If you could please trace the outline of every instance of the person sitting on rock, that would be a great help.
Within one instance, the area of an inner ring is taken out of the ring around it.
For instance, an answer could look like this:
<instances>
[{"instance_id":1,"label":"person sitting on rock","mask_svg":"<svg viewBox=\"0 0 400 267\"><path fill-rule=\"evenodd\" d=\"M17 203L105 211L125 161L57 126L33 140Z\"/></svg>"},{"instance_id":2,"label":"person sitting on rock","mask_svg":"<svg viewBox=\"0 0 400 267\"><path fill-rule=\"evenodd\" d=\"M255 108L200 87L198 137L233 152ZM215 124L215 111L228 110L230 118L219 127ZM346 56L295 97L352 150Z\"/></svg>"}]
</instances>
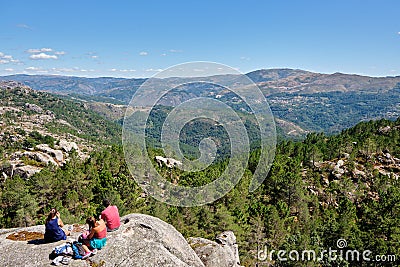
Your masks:
<instances>
[{"instance_id":1,"label":"person sitting on rock","mask_svg":"<svg viewBox=\"0 0 400 267\"><path fill-rule=\"evenodd\" d=\"M54 208L52 208L46 220L45 225L45 231L44 238L46 242L54 242L62 240L66 240L67 236L70 235L70 232L61 228L65 226L64 225L60 217L60 213Z\"/></svg>"},{"instance_id":2,"label":"person sitting on rock","mask_svg":"<svg viewBox=\"0 0 400 267\"><path fill-rule=\"evenodd\" d=\"M108 233L119 229L121 223L120 222L120 218L118 209L115 205L111 205L110 201L108 199L104 199L103 201L103 205L105 208L101 213L100 218L103 219L106 223Z\"/></svg>"},{"instance_id":3,"label":"person sitting on rock","mask_svg":"<svg viewBox=\"0 0 400 267\"><path fill-rule=\"evenodd\" d=\"M86 252L86 253L83 257L83 259L85 259L91 255L96 253L98 249L102 249L106 244L107 229L104 220L100 219L98 222L93 216L87 219L86 222L89 226L89 234L83 238L86 238L82 240L83 245L82 246Z\"/></svg>"}]
</instances>

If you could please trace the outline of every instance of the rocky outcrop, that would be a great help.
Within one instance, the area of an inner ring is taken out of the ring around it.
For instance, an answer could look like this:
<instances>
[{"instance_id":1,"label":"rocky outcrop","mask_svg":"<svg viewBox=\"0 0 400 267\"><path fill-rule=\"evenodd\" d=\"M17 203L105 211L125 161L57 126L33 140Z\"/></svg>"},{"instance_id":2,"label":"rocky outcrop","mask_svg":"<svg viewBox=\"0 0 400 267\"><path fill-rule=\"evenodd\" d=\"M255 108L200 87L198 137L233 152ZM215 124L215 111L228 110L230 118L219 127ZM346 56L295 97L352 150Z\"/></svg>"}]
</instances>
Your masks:
<instances>
[{"instance_id":1,"label":"rocky outcrop","mask_svg":"<svg viewBox=\"0 0 400 267\"><path fill-rule=\"evenodd\" d=\"M315 168L314 173L319 173L320 177L319 183L307 185L307 189L310 194L318 196L320 200L319 202L322 207L329 207L327 206L339 207L340 200L332 194L328 192L330 184L334 183L340 186L345 193L349 200L357 205L366 199L374 201L378 201L380 197L379 193L376 189L380 187L375 184L375 176L379 174L387 177L387 179L400 180L400 158L397 151L389 151L387 148L377 152L369 153L361 149L350 153L341 153L341 159L315 162L314 166ZM309 169L304 168L301 176L305 179L309 179ZM361 190L362 194L357 194L357 190ZM357 142L353 142L353 146L357 146Z\"/></svg>"},{"instance_id":2,"label":"rocky outcrop","mask_svg":"<svg viewBox=\"0 0 400 267\"><path fill-rule=\"evenodd\" d=\"M207 239L201 238L189 238L189 243L196 253L200 258L206 267L241 267L240 263L238 251L238 246L236 243L236 237L232 231L225 231L216 237L216 241L212 241Z\"/></svg>"},{"instance_id":3,"label":"rocky outcrop","mask_svg":"<svg viewBox=\"0 0 400 267\"><path fill-rule=\"evenodd\" d=\"M34 91L31 88L27 86L22 83L15 81L0 81L0 90L17 90L23 93L24 94L28 94Z\"/></svg>"},{"instance_id":4,"label":"rocky outcrop","mask_svg":"<svg viewBox=\"0 0 400 267\"><path fill-rule=\"evenodd\" d=\"M123 217L122 221L129 221L122 226L116 233L111 233L107 246L99 253L90 259L97 263L105 262L106 266L169 266L173 267L184 266L204 266L196 254L190 247L182 235L172 226L157 218L140 214L134 214Z\"/></svg>"},{"instance_id":5,"label":"rocky outcrop","mask_svg":"<svg viewBox=\"0 0 400 267\"><path fill-rule=\"evenodd\" d=\"M182 162L178 160L171 158L167 158L160 156L155 156L155 159L157 163L158 163L161 168L163 164L169 168L177 167L182 165Z\"/></svg>"},{"instance_id":6,"label":"rocky outcrop","mask_svg":"<svg viewBox=\"0 0 400 267\"><path fill-rule=\"evenodd\" d=\"M59 163L63 163L64 161L64 156L62 151L60 150L53 149L48 146L50 145L44 144L39 144L41 145L37 145L36 148L37 149L43 152L48 154L55 158Z\"/></svg>"},{"instance_id":7,"label":"rocky outcrop","mask_svg":"<svg viewBox=\"0 0 400 267\"><path fill-rule=\"evenodd\" d=\"M40 163L42 163L46 165L51 164L57 166L58 164L51 156L45 153L39 152L23 151L25 152L15 152L12 156L12 160L14 160L16 161L23 157L26 157L36 161Z\"/></svg>"},{"instance_id":8,"label":"rocky outcrop","mask_svg":"<svg viewBox=\"0 0 400 267\"><path fill-rule=\"evenodd\" d=\"M76 143L74 142L68 142L67 140L63 139L61 139L59 143L59 147L66 152L71 152L73 150L78 151L79 149Z\"/></svg>"},{"instance_id":9,"label":"rocky outcrop","mask_svg":"<svg viewBox=\"0 0 400 267\"><path fill-rule=\"evenodd\" d=\"M199 238L191 238L192 249L184 238L174 227L159 219L151 216L140 214L131 214L121 218L122 224L119 230L108 234L107 245L95 255L85 260L72 260L68 266L118 266L141 267L145 266L196 267L213 266L211 267L239 266L236 241L233 233L229 231L223 233L217 237L217 242ZM0 266L50 266L49 255L53 248L67 241L60 241L55 243L45 244L39 242L14 241L5 238L9 235L22 231L39 232L44 233L44 225L25 228L5 229L0 230ZM201 258L204 253L208 253L209 257L205 260ZM75 233L69 238L76 239L79 233ZM200 244L197 248L192 244Z\"/></svg>"},{"instance_id":10,"label":"rocky outcrop","mask_svg":"<svg viewBox=\"0 0 400 267\"><path fill-rule=\"evenodd\" d=\"M4 148L0 156L0 187L6 179L17 174L22 177L29 178L42 168L51 164L61 166L76 156L83 161L89 158L90 152L97 146L104 147L102 138L97 141L92 138L82 137L92 135L92 131L98 131L100 137L113 139L108 130L97 126L103 124L113 132L115 125L111 123L109 127L108 122L98 117L79 117L87 112L79 101L72 101L54 96L47 93L34 91L29 87L15 81L0 81L0 91L3 96L0 101L0 147ZM84 129L79 129L74 122L77 117L81 123L85 123L89 126ZM71 107L69 111L64 110L66 106Z\"/></svg>"},{"instance_id":11,"label":"rocky outcrop","mask_svg":"<svg viewBox=\"0 0 400 267\"><path fill-rule=\"evenodd\" d=\"M332 173L337 179L340 179L341 177L345 172L344 165L344 161L341 159L337 161L336 165L334 165Z\"/></svg>"},{"instance_id":12,"label":"rocky outcrop","mask_svg":"<svg viewBox=\"0 0 400 267\"><path fill-rule=\"evenodd\" d=\"M385 127L380 127L378 130L379 133L382 134L387 134L391 131L391 127L389 126L383 126Z\"/></svg>"},{"instance_id":13,"label":"rocky outcrop","mask_svg":"<svg viewBox=\"0 0 400 267\"><path fill-rule=\"evenodd\" d=\"M40 172L41 170L41 168L34 166L27 165L23 166L20 166L16 167L13 171L13 175L17 175L21 177L22 178L27 179L36 173Z\"/></svg>"},{"instance_id":14,"label":"rocky outcrop","mask_svg":"<svg viewBox=\"0 0 400 267\"><path fill-rule=\"evenodd\" d=\"M25 108L28 110L38 113L42 113L43 111L43 109L39 106L35 104L27 103L25 103Z\"/></svg>"},{"instance_id":15,"label":"rocky outcrop","mask_svg":"<svg viewBox=\"0 0 400 267\"><path fill-rule=\"evenodd\" d=\"M9 159L8 164L3 164L0 170L4 179L17 175L22 178L27 179L36 173L40 171L43 167L48 165L61 166L66 162L63 152L60 150L50 148L47 144L40 144L35 147L36 151L32 148L28 151L17 151L11 154ZM26 159L33 161L33 162L26 161Z\"/></svg>"},{"instance_id":16,"label":"rocky outcrop","mask_svg":"<svg viewBox=\"0 0 400 267\"><path fill-rule=\"evenodd\" d=\"M15 175L19 175L21 177L26 179L38 172L45 166L49 165L60 166L64 165L68 159L68 152L76 151L78 153L78 157L83 160L88 158L87 154L83 153L75 142L69 142L65 139L61 139L59 145L55 145L53 149L48 144L39 144L34 148L30 148L29 151L17 151L11 154L6 164L2 164L0 168L0 174L3 176L0 182L4 182L4 180ZM34 161L32 162L27 162L26 159Z\"/></svg>"}]
</instances>

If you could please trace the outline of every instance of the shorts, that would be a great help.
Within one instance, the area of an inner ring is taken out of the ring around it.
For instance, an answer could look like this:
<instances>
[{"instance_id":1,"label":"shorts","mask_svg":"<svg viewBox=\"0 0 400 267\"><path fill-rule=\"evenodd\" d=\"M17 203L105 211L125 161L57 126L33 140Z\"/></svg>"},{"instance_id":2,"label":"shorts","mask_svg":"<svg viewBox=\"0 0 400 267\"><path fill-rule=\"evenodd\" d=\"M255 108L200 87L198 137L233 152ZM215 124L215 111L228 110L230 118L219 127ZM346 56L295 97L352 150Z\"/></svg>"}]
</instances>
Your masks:
<instances>
[{"instance_id":1,"label":"shorts","mask_svg":"<svg viewBox=\"0 0 400 267\"><path fill-rule=\"evenodd\" d=\"M92 238L90 241L90 245L92 248L99 249L103 248L106 244L106 242L107 238L98 239L96 238Z\"/></svg>"},{"instance_id":2,"label":"shorts","mask_svg":"<svg viewBox=\"0 0 400 267\"><path fill-rule=\"evenodd\" d=\"M113 229L109 229L107 226L107 232L113 232L119 230L119 227Z\"/></svg>"}]
</instances>

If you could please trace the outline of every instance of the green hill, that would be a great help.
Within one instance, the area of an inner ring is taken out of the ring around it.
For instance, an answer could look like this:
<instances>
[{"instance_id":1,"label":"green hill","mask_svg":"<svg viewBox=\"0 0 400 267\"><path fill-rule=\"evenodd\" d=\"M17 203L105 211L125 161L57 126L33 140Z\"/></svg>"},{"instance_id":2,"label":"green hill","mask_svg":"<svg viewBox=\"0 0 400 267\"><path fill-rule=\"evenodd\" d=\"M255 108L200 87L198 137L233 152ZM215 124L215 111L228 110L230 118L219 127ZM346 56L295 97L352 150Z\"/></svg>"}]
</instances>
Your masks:
<instances>
[{"instance_id":1,"label":"green hill","mask_svg":"<svg viewBox=\"0 0 400 267\"><path fill-rule=\"evenodd\" d=\"M94 142L99 141L102 143L114 143L120 141L120 128L117 124L105 119L90 109L84 102L74 100L68 97L64 97L44 92L35 91L24 85L13 82L0 82L0 105L2 108L4 118L7 118L3 126L7 126L9 124L20 125L24 128L28 128L29 122L33 122L35 127L39 130L48 131L49 134L61 134L66 133L71 134L82 139L89 140Z\"/></svg>"},{"instance_id":2,"label":"green hill","mask_svg":"<svg viewBox=\"0 0 400 267\"><path fill-rule=\"evenodd\" d=\"M5 180L10 177L17 176L28 178L46 166L62 166L76 153L77 158L84 159L89 156L90 151L113 144L120 143L121 129L120 125L104 118L88 108L85 103L68 98L47 93L34 91L27 86L14 82L0 82L0 112L1 116L0 127L0 168L1 178Z\"/></svg>"}]
</instances>

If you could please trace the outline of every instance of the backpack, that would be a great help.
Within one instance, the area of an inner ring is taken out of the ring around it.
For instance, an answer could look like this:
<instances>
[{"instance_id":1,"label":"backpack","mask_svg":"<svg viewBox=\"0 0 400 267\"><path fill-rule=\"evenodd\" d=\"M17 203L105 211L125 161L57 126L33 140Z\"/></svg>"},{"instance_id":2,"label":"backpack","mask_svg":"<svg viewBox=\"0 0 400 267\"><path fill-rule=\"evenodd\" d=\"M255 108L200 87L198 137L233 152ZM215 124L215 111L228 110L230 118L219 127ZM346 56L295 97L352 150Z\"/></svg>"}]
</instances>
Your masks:
<instances>
[{"instance_id":1,"label":"backpack","mask_svg":"<svg viewBox=\"0 0 400 267\"><path fill-rule=\"evenodd\" d=\"M75 241L70 245L72 246L73 254L73 258L76 259L82 259L82 258L86 253L82 246L82 243L80 243L76 241Z\"/></svg>"},{"instance_id":2,"label":"backpack","mask_svg":"<svg viewBox=\"0 0 400 267\"><path fill-rule=\"evenodd\" d=\"M66 256L74 254L70 243L65 243L67 244L60 245L54 248L52 252L49 256L49 259L54 260L56 257L61 256Z\"/></svg>"}]
</instances>

